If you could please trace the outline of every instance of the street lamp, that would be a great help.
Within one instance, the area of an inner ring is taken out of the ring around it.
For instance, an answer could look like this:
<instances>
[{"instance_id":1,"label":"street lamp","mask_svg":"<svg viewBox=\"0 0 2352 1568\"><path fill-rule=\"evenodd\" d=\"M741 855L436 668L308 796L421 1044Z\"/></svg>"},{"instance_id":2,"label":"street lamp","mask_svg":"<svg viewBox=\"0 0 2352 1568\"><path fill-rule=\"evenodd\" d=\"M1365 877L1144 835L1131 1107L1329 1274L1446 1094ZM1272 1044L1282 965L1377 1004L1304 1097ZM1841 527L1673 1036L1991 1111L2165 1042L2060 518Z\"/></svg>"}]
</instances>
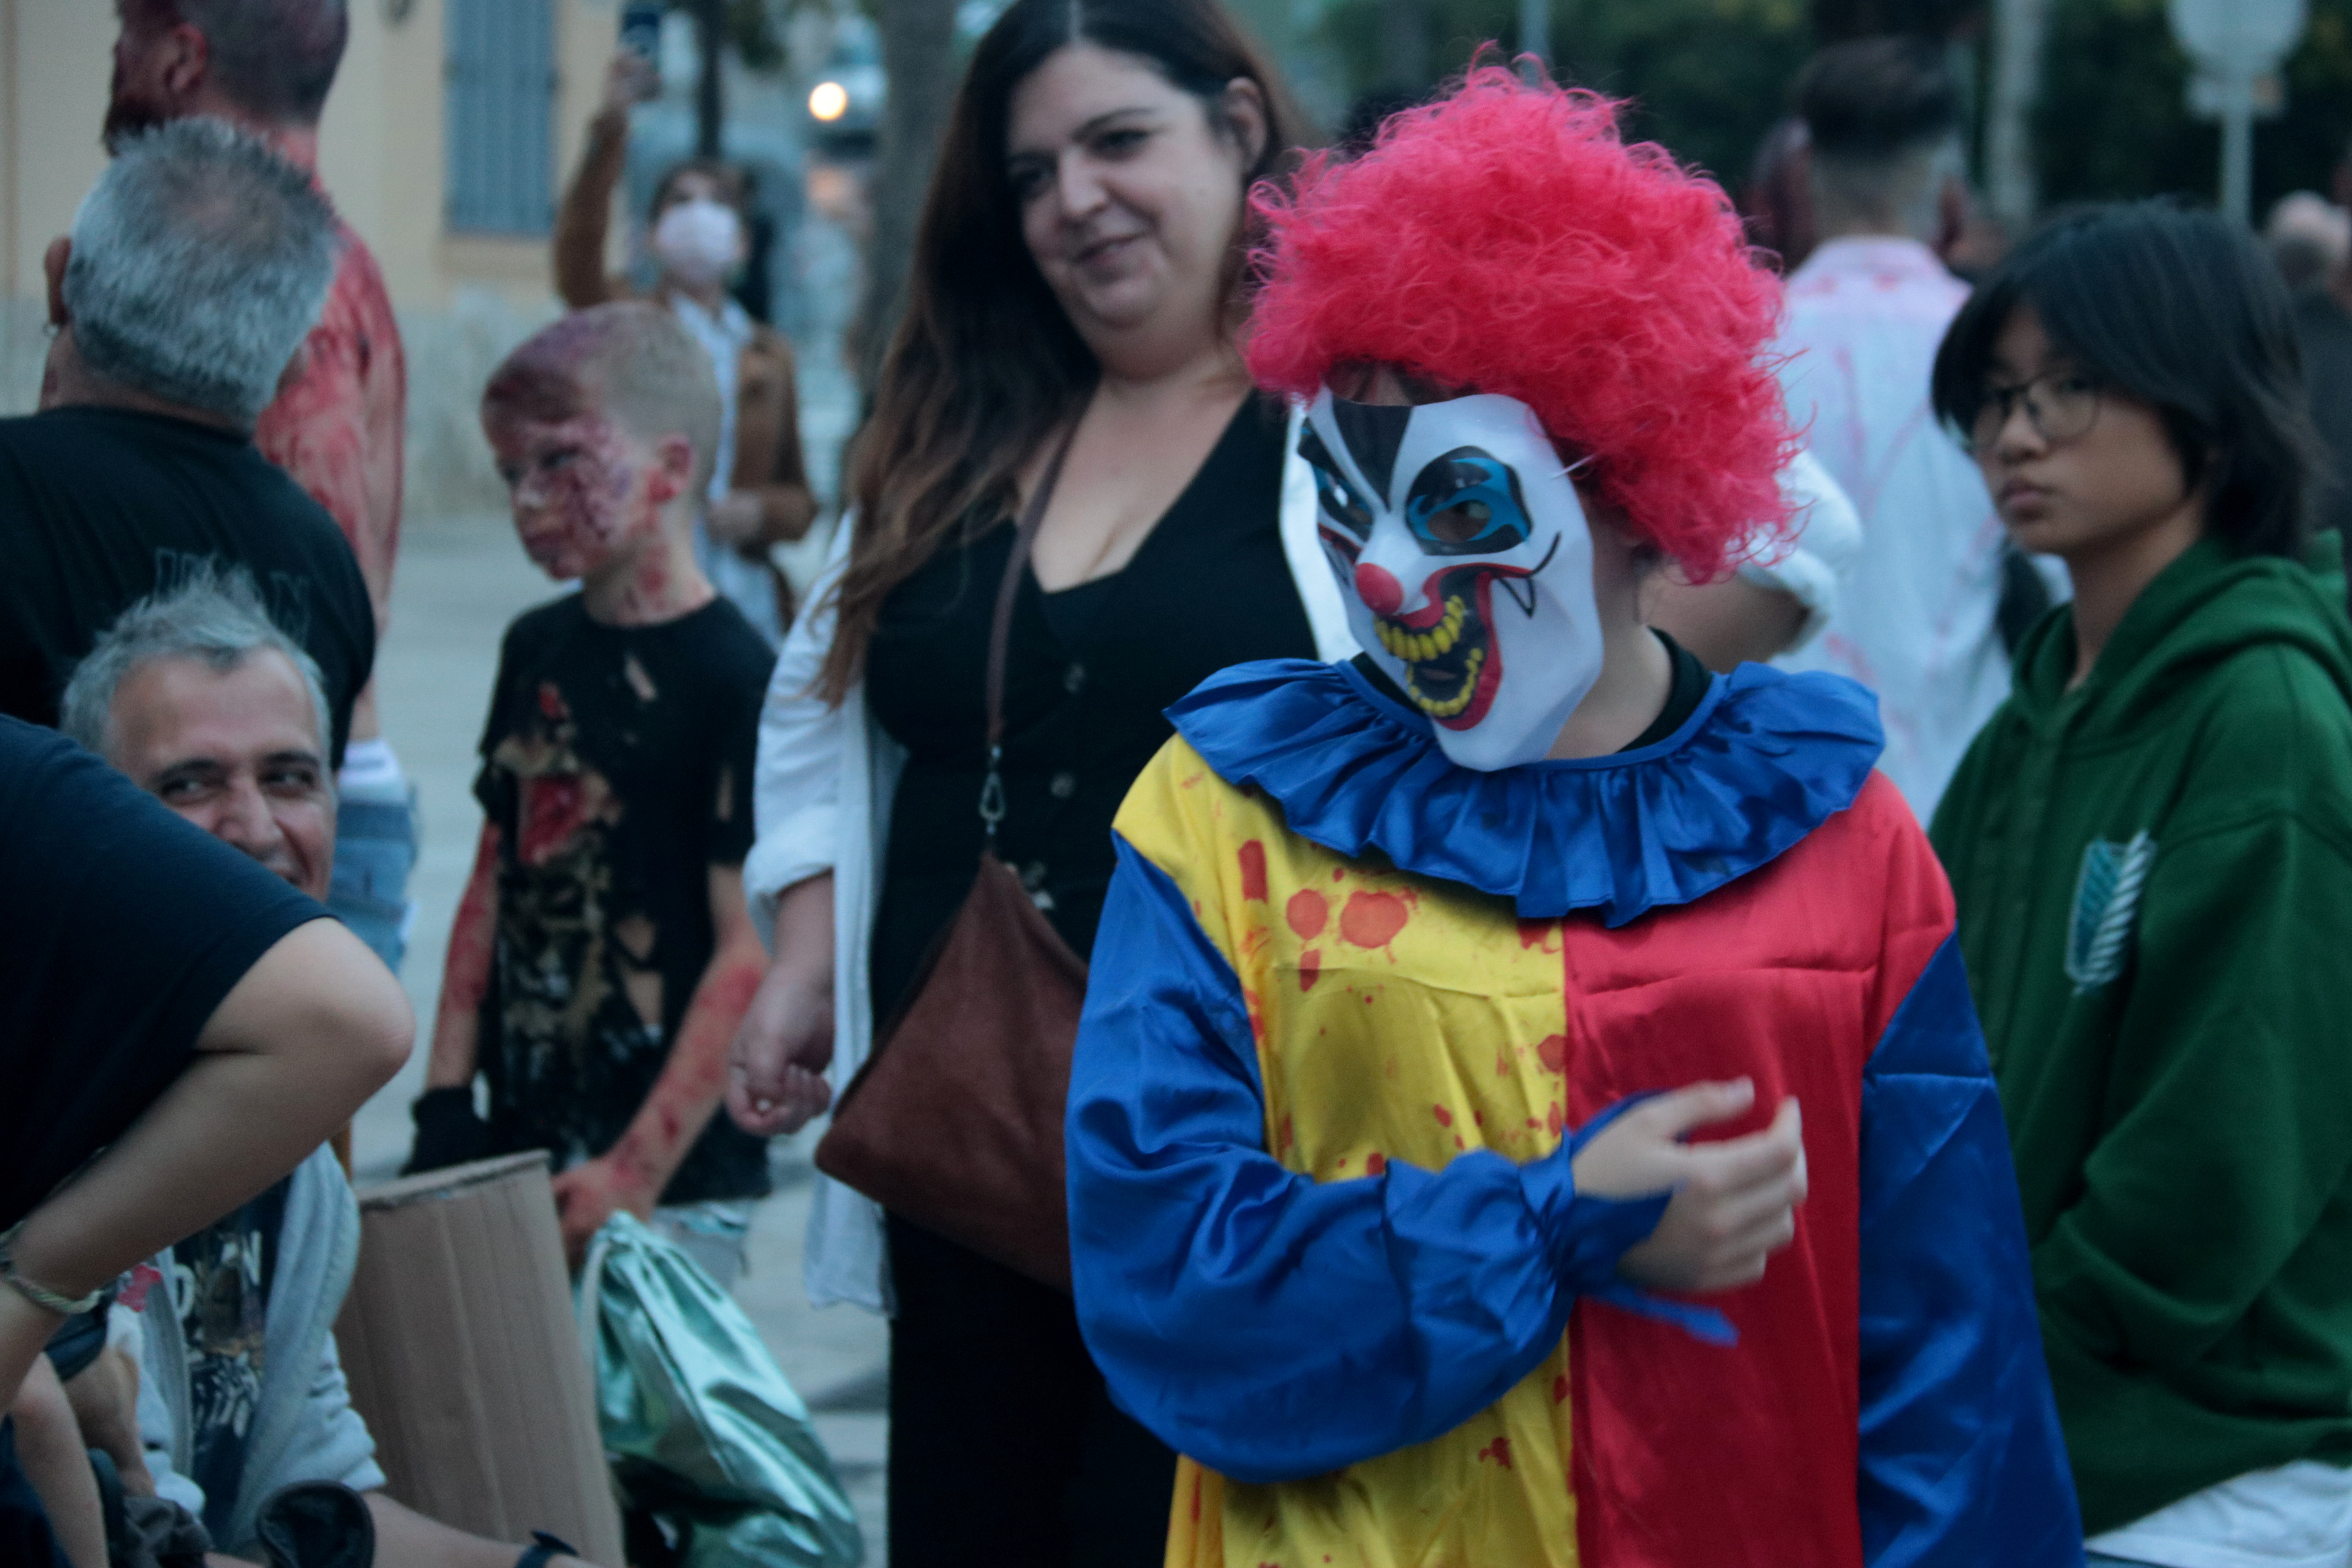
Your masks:
<instances>
[{"instance_id":1,"label":"street lamp","mask_svg":"<svg viewBox=\"0 0 2352 1568\"><path fill-rule=\"evenodd\" d=\"M2191 110L2222 123L2222 147L2220 195L2222 214L2242 226L2250 223L2252 122L2258 111L2277 112L2280 95L2274 74L2303 34L2306 17L2306 0L2168 0L2168 16L2174 36L2199 69L2189 89Z\"/></svg>"}]
</instances>

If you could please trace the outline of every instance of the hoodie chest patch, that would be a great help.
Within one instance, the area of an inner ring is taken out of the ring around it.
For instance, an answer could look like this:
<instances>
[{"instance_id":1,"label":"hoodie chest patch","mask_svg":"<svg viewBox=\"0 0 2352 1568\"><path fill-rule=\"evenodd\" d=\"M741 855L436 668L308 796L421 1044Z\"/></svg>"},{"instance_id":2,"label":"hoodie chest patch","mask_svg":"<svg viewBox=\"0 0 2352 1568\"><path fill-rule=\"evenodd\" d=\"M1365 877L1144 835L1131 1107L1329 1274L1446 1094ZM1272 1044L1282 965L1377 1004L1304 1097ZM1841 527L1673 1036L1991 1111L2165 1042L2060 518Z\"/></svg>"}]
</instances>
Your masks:
<instances>
[{"instance_id":1,"label":"hoodie chest patch","mask_svg":"<svg viewBox=\"0 0 2352 1568\"><path fill-rule=\"evenodd\" d=\"M2125 966L2144 886L2158 845L2145 829L2125 843L2095 838L2085 846L2077 879L2063 966L2078 994L2095 991L2119 977Z\"/></svg>"}]
</instances>

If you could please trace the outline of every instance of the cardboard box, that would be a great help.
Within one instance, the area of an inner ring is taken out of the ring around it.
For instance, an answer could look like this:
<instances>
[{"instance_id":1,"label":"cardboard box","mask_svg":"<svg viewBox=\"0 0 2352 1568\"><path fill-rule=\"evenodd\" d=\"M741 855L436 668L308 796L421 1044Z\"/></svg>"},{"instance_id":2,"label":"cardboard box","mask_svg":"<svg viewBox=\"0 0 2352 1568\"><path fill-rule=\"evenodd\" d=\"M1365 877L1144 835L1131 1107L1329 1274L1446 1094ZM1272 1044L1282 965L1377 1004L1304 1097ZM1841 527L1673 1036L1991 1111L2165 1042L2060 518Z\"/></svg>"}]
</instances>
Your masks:
<instances>
[{"instance_id":1,"label":"cardboard box","mask_svg":"<svg viewBox=\"0 0 2352 1568\"><path fill-rule=\"evenodd\" d=\"M372 1429L391 1496L428 1517L492 1539L522 1543L535 1528L562 1536L592 1562L615 1568L624 1563L621 1528L601 1443L591 1378L576 1327L545 1154L535 1152L407 1178L361 1192L362 1245L355 1276L335 1331L353 1404Z\"/></svg>"}]
</instances>

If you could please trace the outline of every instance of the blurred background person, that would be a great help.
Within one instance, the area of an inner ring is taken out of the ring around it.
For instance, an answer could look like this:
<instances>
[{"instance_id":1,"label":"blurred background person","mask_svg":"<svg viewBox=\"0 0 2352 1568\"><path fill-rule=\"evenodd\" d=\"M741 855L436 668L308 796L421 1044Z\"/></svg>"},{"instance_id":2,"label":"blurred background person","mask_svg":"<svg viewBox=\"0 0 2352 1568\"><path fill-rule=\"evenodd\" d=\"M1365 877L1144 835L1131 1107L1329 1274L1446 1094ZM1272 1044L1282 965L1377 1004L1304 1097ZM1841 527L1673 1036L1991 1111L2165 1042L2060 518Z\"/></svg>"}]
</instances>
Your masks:
<instances>
[{"instance_id":1,"label":"blurred background person","mask_svg":"<svg viewBox=\"0 0 2352 1568\"><path fill-rule=\"evenodd\" d=\"M1964 748L2009 689L1999 616L2003 587L2002 533L1975 465L1937 426L1927 401L1935 348L1968 291L1938 261L1935 246L1957 232L1961 195L1960 99L1941 47L1923 39L1885 37L1832 46L1809 64L1797 90L1809 145L1810 189L1820 243L1788 281L1788 317L1778 344L1792 421L1861 513L1864 537L1844 596L1820 639L1785 662L1844 673L1877 691L1887 742L1881 764L1925 820Z\"/></svg>"},{"instance_id":2,"label":"blurred background person","mask_svg":"<svg viewBox=\"0 0 2352 1568\"><path fill-rule=\"evenodd\" d=\"M743 171L721 161L697 159L676 164L656 184L649 216L648 250L658 270L652 297L669 307L711 359L722 398L716 463L696 533L696 557L704 573L774 648L793 618L792 591L769 551L806 534L817 510L803 462L793 351L782 335L755 321L728 292L729 282L750 258ZM631 294L625 282L604 270L612 198L625 171L629 108L658 89L653 66L635 49L623 48L610 63L604 103L590 125L582 163L566 192L556 223L553 257L557 289L566 305L577 310Z\"/></svg>"},{"instance_id":3,"label":"blurred background person","mask_svg":"<svg viewBox=\"0 0 2352 1568\"><path fill-rule=\"evenodd\" d=\"M278 394L256 422L254 438L262 455L287 470L333 517L350 545L368 590L379 640L386 632L401 521L406 371L397 321L375 258L355 231L339 223L340 257L327 301ZM348 0L122 0L104 133L110 151L137 131L192 115L220 119L258 138L317 182L320 119L349 40ZM403 959L410 911L405 891L419 847L412 789L383 731L372 683L359 696L340 760L338 856L328 906L397 972Z\"/></svg>"},{"instance_id":4,"label":"blurred background person","mask_svg":"<svg viewBox=\"0 0 2352 1568\"><path fill-rule=\"evenodd\" d=\"M2263 252L2236 224L2157 202L2088 211L2050 226L2021 247L1957 317L1934 366L1935 409L1969 441L2020 547L2064 559L2076 594L2020 647L2015 690L1969 749L1930 835L1951 876L1969 978L1983 1022L2018 1171L2046 1352L2095 1564L2334 1563L2352 1553L2352 1077L2337 973L2352 926L2352 643L2336 540L2306 549L2304 510L2312 451L2285 294Z\"/></svg>"},{"instance_id":5,"label":"blurred background person","mask_svg":"<svg viewBox=\"0 0 2352 1568\"><path fill-rule=\"evenodd\" d=\"M1758 146L1746 184L1742 188L1740 205L1755 243L1772 253L1783 275L1801 266L1813 248L1817 238L1812 200L1809 132L1803 117L1792 114L1775 123Z\"/></svg>"},{"instance_id":6,"label":"blurred background person","mask_svg":"<svg viewBox=\"0 0 2352 1568\"><path fill-rule=\"evenodd\" d=\"M2293 293L2294 331L2302 357L2306 401L2326 462L2314 476L2310 521L2343 536L2352 521L2352 217L2344 206L2306 191L2284 197L2271 214L2263 233L2273 259ZM2336 174L2338 201L2352 194L2352 157L2348 157Z\"/></svg>"},{"instance_id":7,"label":"blurred background person","mask_svg":"<svg viewBox=\"0 0 2352 1568\"><path fill-rule=\"evenodd\" d=\"M2352 216L2315 192L2300 191L2288 194L2273 205L2263 226L2263 239L2283 283L2293 292L2324 281L2352 252Z\"/></svg>"},{"instance_id":8,"label":"blurred background person","mask_svg":"<svg viewBox=\"0 0 2352 1568\"><path fill-rule=\"evenodd\" d=\"M1298 142L1299 126L1274 68L1213 0L1016 0L977 45L926 202L905 312L854 461L855 525L780 662L762 721L758 842L745 877L775 955L739 1039L731 1110L756 1131L795 1128L826 1102L829 1059L844 1082L922 978L923 958L969 895L985 836L979 805L987 772L984 669L992 615L1013 546L1012 521L1066 437L1070 445L1013 603L997 848L1075 952L1088 952L1115 862L1109 824L1129 786L1171 731L1160 710L1219 668L1252 658L1352 655L1338 591L1316 539L1315 492L1282 403L1255 395L1234 344L1247 310L1245 193ZM1175 1458L1109 1401L1066 1296L824 1184L813 1215L806 1266L812 1296L891 1310L889 1546L898 1565L1161 1563Z\"/></svg>"},{"instance_id":9,"label":"blurred background person","mask_svg":"<svg viewBox=\"0 0 2352 1568\"><path fill-rule=\"evenodd\" d=\"M193 118L126 137L79 211L71 237L55 241L46 257L51 340L38 414L0 422L0 711L50 724L69 670L120 613L193 565L211 559L247 567L266 588L274 616L321 668L334 747L341 747L373 665L375 623L363 578L330 513L259 453L249 434L316 318L336 267L336 218L304 174L222 121Z\"/></svg>"},{"instance_id":10,"label":"blurred background person","mask_svg":"<svg viewBox=\"0 0 2352 1568\"><path fill-rule=\"evenodd\" d=\"M151 1289L140 1312L138 1397L146 1453L120 1456L121 1469L202 1520L215 1546L239 1560L263 1558L256 1532L264 1502L282 1486L331 1480L362 1493L373 1523L377 1564L508 1568L524 1548L455 1531L391 1500L364 1421L352 1406L331 1331L356 1262L359 1218L350 1187L331 1151L322 1147L270 1188L150 1260L166 1279L183 1273L190 1288ZM326 705L316 663L270 622L257 590L244 574L205 572L132 607L101 637L66 689L60 727L178 815L315 899L326 894L337 831L333 775L327 763Z\"/></svg>"}]
</instances>

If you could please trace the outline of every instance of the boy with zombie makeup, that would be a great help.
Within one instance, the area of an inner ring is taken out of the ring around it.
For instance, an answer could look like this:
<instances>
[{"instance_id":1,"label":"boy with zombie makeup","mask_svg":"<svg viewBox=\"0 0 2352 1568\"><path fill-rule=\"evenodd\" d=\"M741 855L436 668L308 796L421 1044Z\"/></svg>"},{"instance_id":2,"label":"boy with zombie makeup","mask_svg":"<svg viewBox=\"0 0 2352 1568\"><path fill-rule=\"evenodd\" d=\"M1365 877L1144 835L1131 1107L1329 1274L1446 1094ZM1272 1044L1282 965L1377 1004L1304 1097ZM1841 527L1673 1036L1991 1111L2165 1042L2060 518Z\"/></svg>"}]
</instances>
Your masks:
<instances>
[{"instance_id":1,"label":"boy with zombie makeup","mask_svg":"<svg viewBox=\"0 0 2352 1568\"><path fill-rule=\"evenodd\" d=\"M741 892L741 865L753 837L750 794L759 711L773 659L767 647L694 564L695 503L709 476L719 414L710 363L668 312L647 303L611 303L569 316L519 347L489 379L481 411L526 552L553 579L580 581L579 591L524 614L506 634L475 789L487 816L476 866L453 932L411 1170L537 1147L553 1153L563 1234L574 1258L617 1208L650 1218L726 1286L740 1273L750 1202L768 1192L764 1142L714 1114L724 1091L726 1050L764 964ZM488 1124L475 1117L471 1083L479 1070L490 1089Z\"/></svg>"},{"instance_id":2,"label":"boy with zombie makeup","mask_svg":"<svg viewBox=\"0 0 2352 1568\"><path fill-rule=\"evenodd\" d=\"M2079 1563L2077 1517L2052 1405L2000 1110L1955 947L1948 887L1902 796L1873 769L1882 741L1869 695L1843 679L1748 666L1718 678L1642 623L1643 576L1664 556L1702 580L1780 509L1773 479L1790 433L1761 356L1776 305L1721 192L1654 148L1621 144L1611 103L1481 68L1445 101L1397 117L1360 161L1308 163L1291 200L1262 199L1273 238L1248 353L1260 383L1310 401L1301 450L1318 473L1324 543L1366 654L1349 664L1245 664L1214 678L1171 710L1178 732L1128 797L1076 1060L1067 1134L1076 1291L1086 1338L1124 1406L1181 1452L1170 1564L1543 1564L1620 1568Z\"/></svg>"}]
</instances>

